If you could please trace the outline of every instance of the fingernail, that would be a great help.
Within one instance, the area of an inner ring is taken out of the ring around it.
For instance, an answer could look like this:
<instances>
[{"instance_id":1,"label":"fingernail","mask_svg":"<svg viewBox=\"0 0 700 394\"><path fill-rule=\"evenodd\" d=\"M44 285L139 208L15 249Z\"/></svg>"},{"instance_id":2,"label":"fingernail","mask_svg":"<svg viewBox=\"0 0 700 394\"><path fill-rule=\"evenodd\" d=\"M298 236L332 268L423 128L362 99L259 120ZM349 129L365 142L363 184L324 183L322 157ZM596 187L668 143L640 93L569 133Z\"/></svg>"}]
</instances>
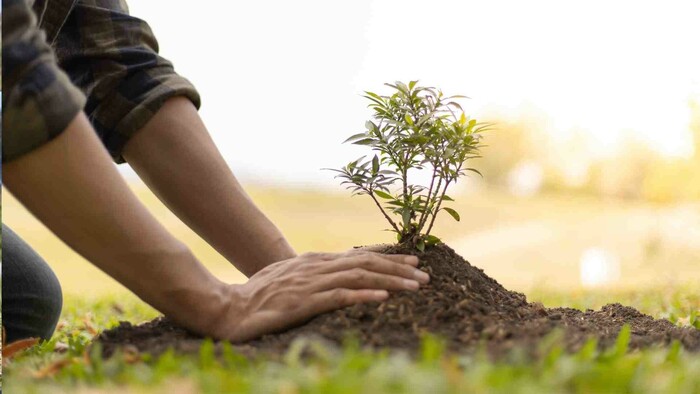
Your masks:
<instances>
[{"instance_id":1,"label":"fingernail","mask_svg":"<svg viewBox=\"0 0 700 394\"><path fill-rule=\"evenodd\" d=\"M408 289L413 290L417 290L420 286L420 284L416 281L414 280L404 279L403 282L405 288Z\"/></svg>"},{"instance_id":2,"label":"fingernail","mask_svg":"<svg viewBox=\"0 0 700 394\"><path fill-rule=\"evenodd\" d=\"M417 268L414 272L414 278L418 281L422 283L428 283L430 279L429 275L426 273L418 269Z\"/></svg>"},{"instance_id":3,"label":"fingernail","mask_svg":"<svg viewBox=\"0 0 700 394\"><path fill-rule=\"evenodd\" d=\"M415 256L409 256L404 259L405 263L410 264L417 264L418 262L418 258Z\"/></svg>"}]
</instances>

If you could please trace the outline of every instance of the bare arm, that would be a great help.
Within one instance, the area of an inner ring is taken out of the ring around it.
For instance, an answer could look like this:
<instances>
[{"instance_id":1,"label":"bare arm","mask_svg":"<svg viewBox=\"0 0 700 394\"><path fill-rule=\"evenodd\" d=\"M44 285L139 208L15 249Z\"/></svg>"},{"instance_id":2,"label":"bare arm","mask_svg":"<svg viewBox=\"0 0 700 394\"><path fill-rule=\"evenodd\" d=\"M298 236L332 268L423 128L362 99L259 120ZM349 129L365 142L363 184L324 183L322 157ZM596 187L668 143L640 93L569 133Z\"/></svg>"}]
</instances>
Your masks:
<instances>
[{"instance_id":1,"label":"bare arm","mask_svg":"<svg viewBox=\"0 0 700 394\"><path fill-rule=\"evenodd\" d=\"M156 114L125 146L123 155L139 175L168 207L203 238L247 276L251 276L271 263L290 258L296 255L282 234L268 218L259 210L240 185L222 157L208 133L194 106L186 98L176 97L168 101Z\"/></svg>"},{"instance_id":2,"label":"bare arm","mask_svg":"<svg viewBox=\"0 0 700 394\"><path fill-rule=\"evenodd\" d=\"M85 116L81 112L56 139L25 155L4 165L3 174L6 186L31 212L73 249L133 291L144 300L177 321L201 332L208 331L207 322L214 313L223 311L226 305L224 284L214 277L201 265L184 245L170 235L148 212L132 193L116 170Z\"/></svg>"}]
</instances>

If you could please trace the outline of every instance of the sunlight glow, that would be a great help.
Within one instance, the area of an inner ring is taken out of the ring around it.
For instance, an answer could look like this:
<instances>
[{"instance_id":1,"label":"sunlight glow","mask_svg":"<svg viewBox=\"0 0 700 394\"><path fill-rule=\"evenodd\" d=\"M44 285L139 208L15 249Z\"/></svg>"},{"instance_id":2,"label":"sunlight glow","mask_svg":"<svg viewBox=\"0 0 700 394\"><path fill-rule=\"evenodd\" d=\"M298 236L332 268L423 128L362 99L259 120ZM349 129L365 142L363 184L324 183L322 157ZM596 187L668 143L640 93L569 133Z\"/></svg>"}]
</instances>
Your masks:
<instances>
[{"instance_id":1,"label":"sunlight glow","mask_svg":"<svg viewBox=\"0 0 700 394\"><path fill-rule=\"evenodd\" d=\"M617 257L612 253L600 248L588 248L582 255L580 261L580 282L583 287L594 287L611 284L615 284L620 278L620 263Z\"/></svg>"},{"instance_id":2,"label":"sunlight glow","mask_svg":"<svg viewBox=\"0 0 700 394\"><path fill-rule=\"evenodd\" d=\"M172 60L177 70L194 82L204 98L201 113L224 155L238 173L259 178L261 174L288 182L314 182L333 185L332 178L318 170L355 158L357 150L339 143L362 127L369 114L359 93L366 89L381 91L383 82L416 79L455 94L465 94L473 98L465 103L467 111L479 118L495 113L516 116L525 110L545 119L546 132L564 142L576 132L586 134L593 154L609 157L625 150L628 135L641 140L667 156L687 157L693 153L689 129L688 99L700 91L700 51L696 50L700 29L700 3L688 1L665 3L622 1L593 1L581 3L550 1L472 1L360 0L352 2L303 1L290 3L279 0L248 2L201 1L195 8L184 3L161 0L131 0L131 13L149 21L159 39L163 55ZM260 148L262 139L276 142Z\"/></svg>"}]
</instances>

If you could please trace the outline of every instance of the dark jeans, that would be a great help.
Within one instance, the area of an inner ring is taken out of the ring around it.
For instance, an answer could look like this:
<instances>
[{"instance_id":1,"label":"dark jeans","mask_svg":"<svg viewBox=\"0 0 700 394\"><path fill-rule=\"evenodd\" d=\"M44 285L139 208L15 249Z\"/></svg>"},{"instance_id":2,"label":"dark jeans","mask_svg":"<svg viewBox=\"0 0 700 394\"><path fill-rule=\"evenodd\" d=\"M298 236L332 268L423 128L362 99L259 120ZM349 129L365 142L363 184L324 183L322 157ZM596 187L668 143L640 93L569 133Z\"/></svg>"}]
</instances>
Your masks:
<instances>
[{"instance_id":1,"label":"dark jeans","mask_svg":"<svg viewBox=\"0 0 700 394\"><path fill-rule=\"evenodd\" d=\"M41 257L11 229L3 224L2 229L2 324L6 331L8 343L25 338L34 337L49 339L55 330L62 307L62 297L61 288L57 278L51 269Z\"/></svg>"}]
</instances>

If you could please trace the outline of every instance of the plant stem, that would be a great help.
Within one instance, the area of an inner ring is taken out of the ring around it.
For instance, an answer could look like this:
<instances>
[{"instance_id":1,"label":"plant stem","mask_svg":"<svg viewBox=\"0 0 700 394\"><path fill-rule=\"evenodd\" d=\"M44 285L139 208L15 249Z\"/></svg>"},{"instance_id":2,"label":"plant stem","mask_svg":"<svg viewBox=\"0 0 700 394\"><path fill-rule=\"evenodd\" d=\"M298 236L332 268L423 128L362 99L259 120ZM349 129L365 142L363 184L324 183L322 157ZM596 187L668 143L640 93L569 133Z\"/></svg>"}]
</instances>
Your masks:
<instances>
[{"instance_id":1,"label":"plant stem","mask_svg":"<svg viewBox=\"0 0 700 394\"><path fill-rule=\"evenodd\" d=\"M417 233L421 233L420 232L425 224L425 221L427 221L428 211L429 205L431 202L431 197L434 185L435 177L436 177L437 167L433 166L433 170L432 177L428 191L424 210L421 214L421 216L418 221Z\"/></svg>"},{"instance_id":2,"label":"plant stem","mask_svg":"<svg viewBox=\"0 0 700 394\"><path fill-rule=\"evenodd\" d=\"M395 222L391 220L391 219L382 207L381 205L376 198L371 190L367 190L368 194L373 200L381 212L391 225L397 233L401 234L401 232Z\"/></svg>"},{"instance_id":3,"label":"plant stem","mask_svg":"<svg viewBox=\"0 0 700 394\"><path fill-rule=\"evenodd\" d=\"M408 160L409 152L407 152L403 162L402 165L402 175L403 189L404 203L408 205L408 193L407 182Z\"/></svg>"},{"instance_id":4,"label":"plant stem","mask_svg":"<svg viewBox=\"0 0 700 394\"><path fill-rule=\"evenodd\" d=\"M429 226L425 234L426 236L429 235L432 228L434 224L437 214L439 211L442 200L442 198L445 194L448 186L449 186L450 180L448 179L445 184L441 194L438 200L436 208L434 212Z\"/></svg>"}]
</instances>

